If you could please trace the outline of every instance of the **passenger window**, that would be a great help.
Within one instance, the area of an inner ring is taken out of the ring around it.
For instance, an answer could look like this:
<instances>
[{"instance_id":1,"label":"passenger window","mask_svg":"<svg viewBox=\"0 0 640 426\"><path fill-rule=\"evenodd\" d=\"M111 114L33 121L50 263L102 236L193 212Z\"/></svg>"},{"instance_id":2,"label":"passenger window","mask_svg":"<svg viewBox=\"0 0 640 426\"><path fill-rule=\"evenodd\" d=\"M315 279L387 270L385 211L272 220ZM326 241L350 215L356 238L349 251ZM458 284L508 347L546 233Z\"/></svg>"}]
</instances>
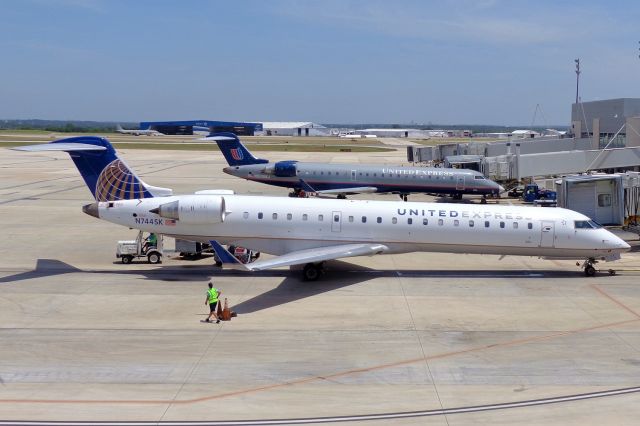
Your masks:
<instances>
[{"instance_id":1,"label":"passenger window","mask_svg":"<svg viewBox=\"0 0 640 426\"><path fill-rule=\"evenodd\" d=\"M377 173L374 173L373 176L376 177L377 175Z\"/></svg>"},{"instance_id":2,"label":"passenger window","mask_svg":"<svg viewBox=\"0 0 640 426\"><path fill-rule=\"evenodd\" d=\"M338 215L334 215L334 222L339 222L340 220L340 216Z\"/></svg>"},{"instance_id":3,"label":"passenger window","mask_svg":"<svg viewBox=\"0 0 640 426\"><path fill-rule=\"evenodd\" d=\"M246 219L248 219L249 215L249 214L248 212L244 212L243 214L243 218Z\"/></svg>"},{"instance_id":4,"label":"passenger window","mask_svg":"<svg viewBox=\"0 0 640 426\"><path fill-rule=\"evenodd\" d=\"M394 217L392 219L392 224L397 224L397 219L398 218Z\"/></svg>"},{"instance_id":5,"label":"passenger window","mask_svg":"<svg viewBox=\"0 0 640 426\"><path fill-rule=\"evenodd\" d=\"M308 219L308 215L307 214L303 214L302 216L302 220L305 221L309 220Z\"/></svg>"},{"instance_id":6,"label":"passenger window","mask_svg":"<svg viewBox=\"0 0 640 426\"><path fill-rule=\"evenodd\" d=\"M348 220L350 223L354 222L354 216L349 216Z\"/></svg>"},{"instance_id":7,"label":"passenger window","mask_svg":"<svg viewBox=\"0 0 640 426\"><path fill-rule=\"evenodd\" d=\"M363 222L361 223L366 223L367 219L366 216L362 216L361 221Z\"/></svg>"},{"instance_id":8,"label":"passenger window","mask_svg":"<svg viewBox=\"0 0 640 426\"><path fill-rule=\"evenodd\" d=\"M527 229L532 229L533 228L532 223L528 223L527 227L529 228Z\"/></svg>"},{"instance_id":9,"label":"passenger window","mask_svg":"<svg viewBox=\"0 0 640 426\"><path fill-rule=\"evenodd\" d=\"M489 221L485 221L485 228L489 228L490 224L490 223Z\"/></svg>"},{"instance_id":10,"label":"passenger window","mask_svg":"<svg viewBox=\"0 0 640 426\"><path fill-rule=\"evenodd\" d=\"M293 214L289 213L287 215L287 220L292 220L292 215Z\"/></svg>"},{"instance_id":11,"label":"passenger window","mask_svg":"<svg viewBox=\"0 0 640 426\"><path fill-rule=\"evenodd\" d=\"M377 223L380 223L378 224L382 223L382 218L381 217L377 217Z\"/></svg>"},{"instance_id":12,"label":"passenger window","mask_svg":"<svg viewBox=\"0 0 640 426\"><path fill-rule=\"evenodd\" d=\"M505 228L505 222L501 221L500 224L500 228Z\"/></svg>"},{"instance_id":13,"label":"passenger window","mask_svg":"<svg viewBox=\"0 0 640 426\"><path fill-rule=\"evenodd\" d=\"M441 226L442 226L444 222L443 219L438 219L438 225Z\"/></svg>"},{"instance_id":14,"label":"passenger window","mask_svg":"<svg viewBox=\"0 0 640 426\"><path fill-rule=\"evenodd\" d=\"M517 222L513 222L513 227L514 229L518 229L518 224Z\"/></svg>"},{"instance_id":15,"label":"passenger window","mask_svg":"<svg viewBox=\"0 0 640 426\"><path fill-rule=\"evenodd\" d=\"M460 220L456 219L454 221L454 226L457 226L455 227L459 226L459 221Z\"/></svg>"},{"instance_id":16,"label":"passenger window","mask_svg":"<svg viewBox=\"0 0 640 426\"><path fill-rule=\"evenodd\" d=\"M318 216L318 221L322 222L323 220L323 215L321 214L319 215Z\"/></svg>"},{"instance_id":17,"label":"passenger window","mask_svg":"<svg viewBox=\"0 0 640 426\"><path fill-rule=\"evenodd\" d=\"M473 220L469 220L469 227L474 227L474 222Z\"/></svg>"},{"instance_id":18,"label":"passenger window","mask_svg":"<svg viewBox=\"0 0 640 426\"><path fill-rule=\"evenodd\" d=\"M278 213L273 213L272 215L272 219L275 220L277 220L278 215L276 214Z\"/></svg>"},{"instance_id":19,"label":"passenger window","mask_svg":"<svg viewBox=\"0 0 640 426\"><path fill-rule=\"evenodd\" d=\"M369 176L369 173L366 173L366 176Z\"/></svg>"},{"instance_id":20,"label":"passenger window","mask_svg":"<svg viewBox=\"0 0 640 426\"><path fill-rule=\"evenodd\" d=\"M263 219L263 214L264 213L260 212L258 214L258 219Z\"/></svg>"},{"instance_id":21,"label":"passenger window","mask_svg":"<svg viewBox=\"0 0 640 426\"><path fill-rule=\"evenodd\" d=\"M428 220L429 219L425 218L423 220L423 225L428 225Z\"/></svg>"},{"instance_id":22,"label":"passenger window","mask_svg":"<svg viewBox=\"0 0 640 426\"><path fill-rule=\"evenodd\" d=\"M407 221L407 222L410 226L412 223L412 218L408 218Z\"/></svg>"}]
</instances>

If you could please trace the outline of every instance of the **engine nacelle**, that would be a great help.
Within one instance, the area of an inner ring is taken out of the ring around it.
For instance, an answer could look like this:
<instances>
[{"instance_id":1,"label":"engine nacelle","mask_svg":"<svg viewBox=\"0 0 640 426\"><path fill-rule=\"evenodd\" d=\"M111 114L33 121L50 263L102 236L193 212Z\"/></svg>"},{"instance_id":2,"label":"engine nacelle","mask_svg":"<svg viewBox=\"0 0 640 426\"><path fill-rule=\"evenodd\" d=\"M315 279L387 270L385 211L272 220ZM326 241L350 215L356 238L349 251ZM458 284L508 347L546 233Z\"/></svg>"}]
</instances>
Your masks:
<instances>
[{"instance_id":1,"label":"engine nacelle","mask_svg":"<svg viewBox=\"0 0 640 426\"><path fill-rule=\"evenodd\" d=\"M295 177L297 170L296 165L297 161L281 161L274 164L274 172L275 176L280 177Z\"/></svg>"},{"instance_id":2,"label":"engine nacelle","mask_svg":"<svg viewBox=\"0 0 640 426\"><path fill-rule=\"evenodd\" d=\"M220 223L224 221L226 214L225 202L224 197L218 196L195 195L181 196L178 200L160 205L158 208L150 210L151 213L157 214L163 218L177 220L185 224L207 224Z\"/></svg>"}]
</instances>

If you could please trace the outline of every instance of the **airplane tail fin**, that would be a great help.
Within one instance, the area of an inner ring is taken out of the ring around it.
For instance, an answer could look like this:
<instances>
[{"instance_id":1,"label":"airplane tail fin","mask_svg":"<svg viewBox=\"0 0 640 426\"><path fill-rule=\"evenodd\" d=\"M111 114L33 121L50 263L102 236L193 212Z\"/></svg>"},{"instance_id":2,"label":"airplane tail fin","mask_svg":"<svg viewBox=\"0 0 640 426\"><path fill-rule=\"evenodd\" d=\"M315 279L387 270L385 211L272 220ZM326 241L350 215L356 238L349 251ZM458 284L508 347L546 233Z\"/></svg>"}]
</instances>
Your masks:
<instances>
[{"instance_id":1,"label":"airplane tail fin","mask_svg":"<svg viewBox=\"0 0 640 426\"><path fill-rule=\"evenodd\" d=\"M229 165L234 166L256 164L263 164L268 163L268 160L254 157L252 153L243 145L235 134L228 132L222 132L220 133L213 133L206 137L205 140L214 140L217 144Z\"/></svg>"},{"instance_id":2,"label":"airplane tail fin","mask_svg":"<svg viewBox=\"0 0 640 426\"><path fill-rule=\"evenodd\" d=\"M122 124L117 123L116 126L116 131L124 131L124 130L121 125Z\"/></svg>"},{"instance_id":3,"label":"airplane tail fin","mask_svg":"<svg viewBox=\"0 0 640 426\"><path fill-rule=\"evenodd\" d=\"M117 155L116 151L107 139L93 136L82 136L58 140L50 143L18 147L11 149L16 150L34 152L59 151L67 152L75 164L96 201L112 201L126 199L132 199L151 198L155 196L164 196L173 194L170 189L155 187L145 184Z\"/></svg>"}]
</instances>

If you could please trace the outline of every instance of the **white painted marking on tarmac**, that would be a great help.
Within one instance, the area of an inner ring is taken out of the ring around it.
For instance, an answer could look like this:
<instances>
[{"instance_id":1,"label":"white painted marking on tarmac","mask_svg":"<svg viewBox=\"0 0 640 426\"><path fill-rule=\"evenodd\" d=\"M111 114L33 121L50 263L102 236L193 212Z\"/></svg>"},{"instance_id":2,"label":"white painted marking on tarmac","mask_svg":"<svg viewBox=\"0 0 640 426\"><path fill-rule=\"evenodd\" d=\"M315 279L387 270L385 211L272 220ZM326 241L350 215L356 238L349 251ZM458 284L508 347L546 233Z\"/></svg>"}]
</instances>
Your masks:
<instances>
[{"instance_id":1,"label":"white painted marking on tarmac","mask_svg":"<svg viewBox=\"0 0 640 426\"><path fill-rule=\"evenodd\" d=\"M145 426L177 426L181 425L198 426L251 426L274 425L288 425L351 422L371 420L380 420L435 416L470 413L527 407L578 401L606 397L630 394L640 392L640 386L634 387L572 395L513 402L454 408L378 414L309 418L285 419L209 421L162 421L148 422L142 421L120 422L94 422L72 421L68 422L52 421L0 421L0 425L37 426L51 425L62 426Z\"/></svg>"}]
</instances>

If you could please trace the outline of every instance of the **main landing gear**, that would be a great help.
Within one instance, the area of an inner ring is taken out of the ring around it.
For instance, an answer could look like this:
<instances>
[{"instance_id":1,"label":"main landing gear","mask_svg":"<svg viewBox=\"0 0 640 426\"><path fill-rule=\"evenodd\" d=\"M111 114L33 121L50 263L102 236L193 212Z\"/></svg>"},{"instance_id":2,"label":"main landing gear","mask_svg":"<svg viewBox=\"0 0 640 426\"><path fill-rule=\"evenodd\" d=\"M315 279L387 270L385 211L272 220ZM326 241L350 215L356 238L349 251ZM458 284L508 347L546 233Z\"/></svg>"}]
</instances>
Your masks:
<instances>
[{"instance_id":1,"label":"main landing gear","mask_svg":"<svg viewBox=\"0 0 640 426\"><path fill-rule=\"evenodd\" d=\"M408 200L408 194L404 194L400 193L402 194L398 194L402 201L403 200L405 202L409 201Z\"/></svg>"},{"instance_id":2,"label":"main landing gear","mask_svg":"<svg viewBox=\"0 0 640 426\"><path fill-rule=\"evenodd\" d=\"M584 269L584 272L585 276L590 277L594 277L597 271L599 271L593 266L599 262L594 259L595 258L588 258L581 266L578 261L575 265L580 266ZM616 271L610 268L607 272L611 275L616 275Z\"/></svg>"},{"instance_id":3,"label":"main landing gear","mask_svg":"<svg viewBox=\"0 0 640 426\"><path fill-rule=\"evenodd\" d=\"M303 190L299 188L294 188L294 190L288 194L289 197L298 198L308 198L308 194Z\"/></svg>"},{"instance_id":4,"label":"main landing gear","mask_svg":"<svg viewBox=\"0 0 640 426\"><path fill-rule=\"evenodd\" d=\"M316 281L324 272L324 261L319 263L309 263L304 266L303 273L303 277L304 281Z\"/></svg>"}]
</instances>

